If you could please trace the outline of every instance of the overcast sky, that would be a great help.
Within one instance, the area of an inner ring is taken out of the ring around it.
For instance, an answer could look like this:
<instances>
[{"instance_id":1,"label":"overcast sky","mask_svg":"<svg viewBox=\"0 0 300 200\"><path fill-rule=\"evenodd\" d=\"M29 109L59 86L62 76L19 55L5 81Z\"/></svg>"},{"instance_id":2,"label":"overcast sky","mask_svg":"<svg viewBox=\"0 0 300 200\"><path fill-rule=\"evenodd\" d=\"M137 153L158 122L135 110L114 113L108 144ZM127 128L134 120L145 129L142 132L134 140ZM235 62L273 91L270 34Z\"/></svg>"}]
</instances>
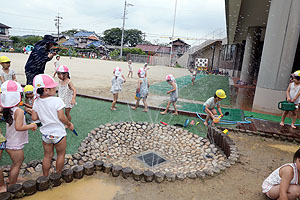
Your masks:
<instances>
[{"instance_id":1,"label":"overcast sky","mask_svg":"<svg viewBox=\"0 0 300 200\"><path fill-rule=\"evenodd\" d=\"M10 35L24 35L28 34L41 35L58 32L54 24L54 18L58 14L63 17L61 24L61 31L75 28L78 29L85 29L89 31L94 31L100 35L104 30L116 27L122 27L122 19L125 0L53 0L49 1L39 0L11 0L6 3L5 9L1 9L0 14L0 22L11 27L10 31ZM221 31L221 36L225 36L225 0L177 0L177 10L176 14L174 36L180 37L188 43L194 45L199 43L199 41L190 39L199 39L217 37L218 39ZM153 42L165 43L171 41L168 37L172 36L174 12L175 10L175 0L128 0L126 1L134 6L127 6L127 12L125 26L126 29L134 28L140 30L146 34L146 40Z\"/></svg>"}]
</instances>

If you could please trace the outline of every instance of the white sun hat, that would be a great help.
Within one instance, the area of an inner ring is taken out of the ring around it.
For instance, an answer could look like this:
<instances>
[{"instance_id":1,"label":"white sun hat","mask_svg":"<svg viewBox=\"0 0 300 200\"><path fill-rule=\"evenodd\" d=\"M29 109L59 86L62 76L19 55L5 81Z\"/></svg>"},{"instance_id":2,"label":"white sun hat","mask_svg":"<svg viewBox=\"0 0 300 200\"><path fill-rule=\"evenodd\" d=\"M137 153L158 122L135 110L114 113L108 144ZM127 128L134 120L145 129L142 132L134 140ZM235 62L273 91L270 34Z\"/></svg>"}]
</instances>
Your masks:
<instances>
[{"instance_id":1,"label":"white sun hat","mask_svg":"<svg viewBox=\"0 0 300 200\"><path fill-rule=\"evenodd\" d=\"M143 68L139 68L138 71L138 75L139 73L142 78L145 76L145 70Z\"/></svg>"},{"instance_id":2,"label":"white sun hat","mask_svg":"<svg viewBox=\"0 0 300 200\"><path fill-rule=\"evenodd\" d=\"M42 88L53 88L57 87L58 83L56 83L52 77L47 74L40 74L35 76L33 81L33 85L35 89Z\"/></svg>"},{"instance_id":3,"label":"white sun hat","mask_svg":"<svg viewBox=\"0 0 300 200\"><path fill-rule=\"evenodd\" d=\"M166 76L166 81L174 81L175 79L173 75L169 74Z\"/></svg>"},{"instance_id":4,"label":"white sun hat","mask_svg":"<svg viewBox=\"0 0 300 200\"><path fill-rule=\"evenodd\" d=\"M12 80L6 80L1 86L1 92L0 105L4 108L11 108L16 106L20 103L21 99L21 92L23 92L23 89L20 84Z\"/></svg>"},{"instance_id":5,"label":"white sun hat","mask_svg":"<svg viewBox=\"0 0 300 200\"><path fill-rule=\"evenodd\" d=\"M115 66L114 71L115 76L121 76L121 68L120 67L116 67Z\"/></svg>"}]
</instances>

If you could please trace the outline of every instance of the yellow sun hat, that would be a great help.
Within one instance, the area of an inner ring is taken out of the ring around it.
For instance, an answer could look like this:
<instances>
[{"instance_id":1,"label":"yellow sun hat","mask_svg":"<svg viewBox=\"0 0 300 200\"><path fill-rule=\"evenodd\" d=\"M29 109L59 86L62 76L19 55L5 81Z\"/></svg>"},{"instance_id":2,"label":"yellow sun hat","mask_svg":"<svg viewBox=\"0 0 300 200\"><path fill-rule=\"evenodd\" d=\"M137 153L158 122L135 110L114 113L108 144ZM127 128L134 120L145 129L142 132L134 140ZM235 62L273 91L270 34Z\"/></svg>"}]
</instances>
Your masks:
<instances>
[{"instance_id":1,"label":"yellow sun hat","mask_svg":"<svg viewBox=\"0 0 300 200\"><path fill-rule=\"evenodd\" d=\"M7 56L0 56L0 63L12 62L11 61Z\"/></svg>"},{"instance_id":2,"label":"yellow sun hat","mask_svg":"<svg viewBox=\"0 0 300 200\"><path fill-rule=\"evenodd\" d=\"M33 86L31 85L27 85L24 87L24 91L25 93L29 92L33 92Z\"/></svg>"},{"instance_id":3,"label":"yellow sun hat","mask_svg":"<svg viewBox=\"0 0 300 200\"><path fill-rule=\"evenodd\" d=\"M216 94L216 96L222 99L226 98L226 95L224 90L220 89L218 89L215 94Z\"/></svg>"}]
</instances>

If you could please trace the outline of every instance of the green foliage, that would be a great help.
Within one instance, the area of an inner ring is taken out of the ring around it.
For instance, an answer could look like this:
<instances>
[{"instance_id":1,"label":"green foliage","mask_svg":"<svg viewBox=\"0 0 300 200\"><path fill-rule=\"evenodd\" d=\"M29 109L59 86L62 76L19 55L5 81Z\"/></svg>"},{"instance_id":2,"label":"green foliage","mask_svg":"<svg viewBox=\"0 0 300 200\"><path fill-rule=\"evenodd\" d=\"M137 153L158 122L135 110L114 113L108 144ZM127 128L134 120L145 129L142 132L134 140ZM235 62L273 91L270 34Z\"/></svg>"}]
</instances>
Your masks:
<instances>
[{"instance_id":1,"label":"green foliage","mask_svg":"<svg viewBox=\"0 0 300 200\"><path fill-rule=\"evenodd\" d=\"M182 66L177 63L176 62L175 68L182 68Z\"/></svg>"},{"instance_id":2,"label":"green foliage","mask_svg":"<svg viewBox=\"0 0 300 200\"><path fill-rule=\"evenodd\" d=\"M147 55L145 52L138 48L123 48L123 55L126 56L128 55L126 54L136 54L143 55Z\"/></svg>"},{"instance_id":3,"label":"green foliage","mask_svg":"<svg viewBox=\"0 0 300 200\"><path fill-rule=\"evenodd\" d=\"M43 39L41 36L32 36L24 37L16 36L12 36L9 38L13 41L13 45L15 48L19 48L24 47L28 45L32 45L33 46L39 41Z\"/></svg>"},{"instance_id":4,"label":"green foliage","mask_svg":"<svg viewBox=\"0 0 300 200\"><path fill-rule=\"evenodd\" d=\"M118 58L120 54L120 50L118 49L117 49L113 50L113 51L109 53L109 56L113 59L117 59Z\"/></svg>"},{"instance_id":5,"label":"green foliage","mask_svg":"<svg viewBox=\"0 0 300 200\"><path fill-rule=\"evenodd\" d=\"M33 46L38 42L43 39L41 36L28 36L30 37L25 37L24 40L25 46L28 45L32 45Z\"/></svg>"},{"instance_id":6,"label":"green foliage","mask_svg":"<svg viewBox=\"0 0 300 200\"><path fill-rule=\"evenodd\" d=\"M123 44L129 46L129 47L133 47L140 43L142 43L144 42L143 37L143 32L137 29L129 29L124 31L124 39ZM104 33L103 40L106 44L111 45L121 46L121 42L122 32L121 28L117 28L112 28L104 31Z\"/></svg>"}]
</instances>

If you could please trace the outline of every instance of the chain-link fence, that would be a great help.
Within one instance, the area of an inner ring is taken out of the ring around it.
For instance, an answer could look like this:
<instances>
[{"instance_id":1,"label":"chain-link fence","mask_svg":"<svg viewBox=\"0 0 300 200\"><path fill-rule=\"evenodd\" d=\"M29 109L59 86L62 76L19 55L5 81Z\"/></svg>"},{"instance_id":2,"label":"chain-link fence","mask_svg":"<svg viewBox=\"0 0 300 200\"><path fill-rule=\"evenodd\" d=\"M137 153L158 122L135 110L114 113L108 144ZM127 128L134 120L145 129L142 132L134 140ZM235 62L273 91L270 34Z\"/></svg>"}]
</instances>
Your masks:
<instances>
[{"instance_id":1,"label":"chain-link fence","mask_svg":"<svg viewBox=\"0 0 300 200\"><path fill-rule=\"evenodd\" d=\"M131 62L143 63L147 63L151 65L163 65L168 66L170 63L170 56L168 55L156 56L144 55L132 54L128 54L128 55L127 59L133 61Z\"/></svg>"}]
</instances>

